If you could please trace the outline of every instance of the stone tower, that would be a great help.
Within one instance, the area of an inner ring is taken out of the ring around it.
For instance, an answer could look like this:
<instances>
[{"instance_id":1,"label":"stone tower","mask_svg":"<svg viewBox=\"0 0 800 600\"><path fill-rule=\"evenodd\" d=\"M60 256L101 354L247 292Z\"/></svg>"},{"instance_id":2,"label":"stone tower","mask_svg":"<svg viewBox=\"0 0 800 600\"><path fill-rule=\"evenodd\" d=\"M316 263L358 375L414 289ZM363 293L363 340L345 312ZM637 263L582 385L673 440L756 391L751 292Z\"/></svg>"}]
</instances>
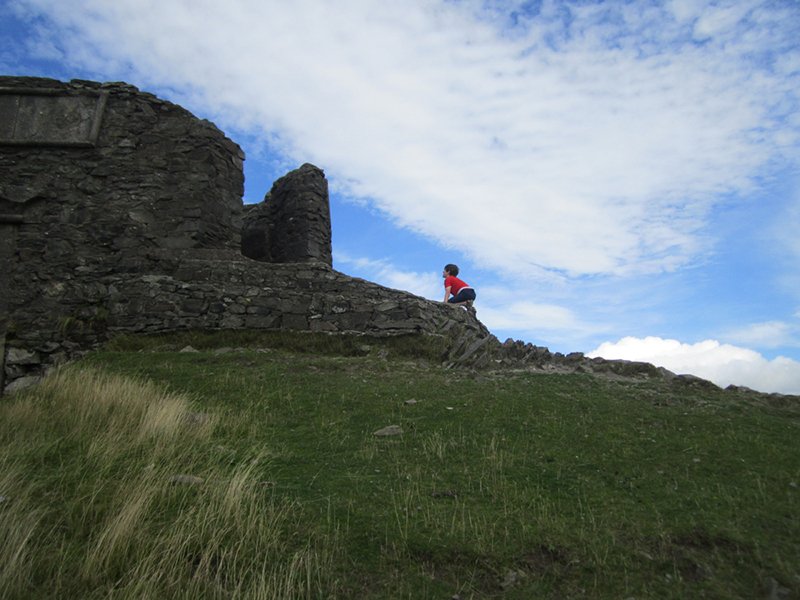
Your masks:
<instances>
[{"instance_id":1,"label":"stone tower","mask_svg":"<svg viewBox=\"0 0 800 600\"><path fill-rule=\"evenodd\" d=\"M307 163L277 180L261 204L244 206L244 221L242 235L242 254L255 260L273 263L319 262L332 266L331 225L327 181L322 170Z\"/></svg>"}]
</instances>

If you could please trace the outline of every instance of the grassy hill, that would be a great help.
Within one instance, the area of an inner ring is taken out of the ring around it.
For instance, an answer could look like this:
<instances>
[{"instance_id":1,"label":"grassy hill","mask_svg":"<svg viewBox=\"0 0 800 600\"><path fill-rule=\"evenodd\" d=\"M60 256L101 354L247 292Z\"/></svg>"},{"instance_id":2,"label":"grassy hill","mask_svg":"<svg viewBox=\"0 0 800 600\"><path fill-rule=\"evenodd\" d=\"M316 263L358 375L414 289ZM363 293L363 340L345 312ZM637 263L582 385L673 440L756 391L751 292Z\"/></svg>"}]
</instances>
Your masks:
<instances>
[{"instance_id":1,"label":"grassy hill","mask_svg":"<svg viewBox=\"0 0 800 600\"><path fill-rule=\"evenodd\" d=\"M41 386L0 400L0 588L3 598L261 598L265 599L328 598L390 599L549 598L800 598L800 398L718 390L701 382L677 385L658 380L504 371L473 372L441 369L442 342L432 338L377 339L241 332L123 338L48 378ZM401 434L377 436L374 432L397 425Z\"/></svg>"}]
</instances>

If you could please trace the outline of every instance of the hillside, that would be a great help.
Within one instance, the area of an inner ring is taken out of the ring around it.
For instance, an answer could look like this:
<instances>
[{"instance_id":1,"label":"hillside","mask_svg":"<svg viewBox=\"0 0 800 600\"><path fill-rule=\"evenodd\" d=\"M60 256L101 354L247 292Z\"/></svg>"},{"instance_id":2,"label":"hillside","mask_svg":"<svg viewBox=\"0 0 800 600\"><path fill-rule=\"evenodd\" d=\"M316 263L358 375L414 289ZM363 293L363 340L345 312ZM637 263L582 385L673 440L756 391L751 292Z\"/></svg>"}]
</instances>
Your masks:
<instances>
[{"instance_id":1,"label":"hillside","mask_svg":"<svg viewBox=\"0 0 800 600\"><path fill-rule=\"evenodd\" d=\"M733 389L725 391L696 378L667 379L609 369L602 373L448 369L441 366L446 344L437 337L362 338L276 332L123 337L45 380L41 385L2 399L0 421L3 469L0 481L0 587L8 598L554 598L800 598L800 398Z\"/></svg>"}]
</instances>

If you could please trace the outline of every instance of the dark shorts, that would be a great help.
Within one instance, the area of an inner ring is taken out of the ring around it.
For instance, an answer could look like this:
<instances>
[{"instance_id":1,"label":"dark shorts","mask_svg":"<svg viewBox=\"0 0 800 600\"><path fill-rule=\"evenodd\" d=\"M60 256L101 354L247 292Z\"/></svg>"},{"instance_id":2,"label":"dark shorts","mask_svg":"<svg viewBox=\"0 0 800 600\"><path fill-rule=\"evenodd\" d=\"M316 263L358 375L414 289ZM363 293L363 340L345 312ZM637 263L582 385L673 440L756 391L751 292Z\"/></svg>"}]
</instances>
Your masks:
<instances>
[{"instance_id":1,"label":"dark shorts","mask_svg":"<svg viewBox=\"0 0 800 600\"><path fill-rule=\"evenodd\" d=\"M456 296L451 297L448 301L448 303L460 303L476 299L476 294L474 289L466 288L462 288Z\"/></svg>"}]
</instances>

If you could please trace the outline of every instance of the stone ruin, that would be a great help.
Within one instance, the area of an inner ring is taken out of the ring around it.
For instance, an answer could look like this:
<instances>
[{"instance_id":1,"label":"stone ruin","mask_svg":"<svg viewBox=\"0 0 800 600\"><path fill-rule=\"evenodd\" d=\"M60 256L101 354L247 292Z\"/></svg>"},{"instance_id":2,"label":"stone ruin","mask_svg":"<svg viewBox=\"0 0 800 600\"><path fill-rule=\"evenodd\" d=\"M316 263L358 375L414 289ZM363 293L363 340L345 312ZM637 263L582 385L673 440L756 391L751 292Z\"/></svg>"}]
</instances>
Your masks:
<instances>
[{"instance_id":1,"label":"stone ruin","mask_svg":"<svg viewBox=\"0 0 800 600\"><path fill-rule=\"evenodd\" d=\"M450 343L442 363L449 368L521 368L557 372L586 372L649 378L671 375L648 364L586 358L578 352L566 356L510 338L502 345L471 312L343 274L332 268L331 229L327 182L321 169L307 164L277 180L261 204L243 206L243 151L210 122L197 118L184 109L124 83L70 82L28 77L0 77L0 393L21 389L38 381L47 371L120 334L149 334L185 329L265 329L380 336L417 334L446 336Z\"/></svg>"},{"instance_id":2,"label":"stone ruin","mask_svg":"<svg viewBox=\"0 0 800 600\"><path fill-rule=\"evenodd\" d=\"M307 164L279 179L261 204L243 206L243 151L211 123L197 118L183 108L123 83L68 82L26 77L0 77L0 378L0 389L16 389L36 380L51 367L72 359L117 334L156 333L179 329L274 329L374 335L435 334L451 336L454 345L447 359L458 364L487 363L489 356L485 343L496 340L475 317L463 310L342 274L332 268L330 216L327 183L322 170Z\"/></svg>"}]
</instances>

